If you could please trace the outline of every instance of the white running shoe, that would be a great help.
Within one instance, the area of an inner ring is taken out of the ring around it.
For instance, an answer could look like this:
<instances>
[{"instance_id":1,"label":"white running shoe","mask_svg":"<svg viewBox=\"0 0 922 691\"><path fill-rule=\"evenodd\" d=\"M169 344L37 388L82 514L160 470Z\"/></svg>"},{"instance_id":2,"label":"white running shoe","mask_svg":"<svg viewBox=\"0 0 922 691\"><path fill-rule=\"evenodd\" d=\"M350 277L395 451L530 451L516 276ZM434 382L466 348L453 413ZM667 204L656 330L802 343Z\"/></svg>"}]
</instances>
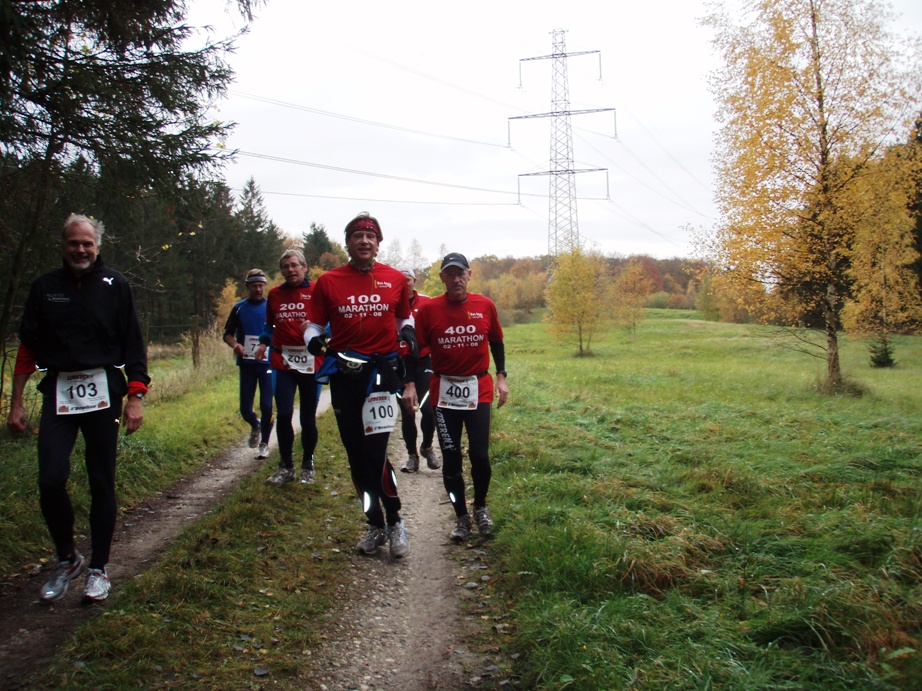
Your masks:
<instances>
[{"instance_id":1,"label":"white running shoe","mask_svg":"<svg viewBox=\"0 0 922 691\"><path fill-rule=\"evenodd\" d=\"M479 534L483 537L489 536L492 532L494 524L488 508L485 506L474 509L474 521L477 525Z\"/></svg>"},{"instance_id":2,"label":"white running shoe","mask_svg":"<svg viewBox=\"0 0 922 691\"><path fill-rule=\"evenodd\" d=\"M419 467L419 456L415 454L409 454L406 463L401 467L401 471L407 473L414 473L418 471Z\"/></svg>"},{"instance_id":3,"label":"white running shoe","mask_svg":"<svg viewBox=\"0 0 922 691\"><path fill-rule=\"evenodd\" d=\"M85 603L99 602L107 599L111 587L111 583L108 577L105 569L99 569L91 568L87 571L87 575L83 599Z\"/></svg>"},{"instance_id":4,"label":"white running shoe","mask_svg":"<svg viewBox=\"0 0 922 691\"><path fill-rule=\"evenodd\" d=\"M265 459L269 457L270 453L269 447L268 443L259 443L259 447L257 455L257 459Z\"/></svg>"}]
</instances>

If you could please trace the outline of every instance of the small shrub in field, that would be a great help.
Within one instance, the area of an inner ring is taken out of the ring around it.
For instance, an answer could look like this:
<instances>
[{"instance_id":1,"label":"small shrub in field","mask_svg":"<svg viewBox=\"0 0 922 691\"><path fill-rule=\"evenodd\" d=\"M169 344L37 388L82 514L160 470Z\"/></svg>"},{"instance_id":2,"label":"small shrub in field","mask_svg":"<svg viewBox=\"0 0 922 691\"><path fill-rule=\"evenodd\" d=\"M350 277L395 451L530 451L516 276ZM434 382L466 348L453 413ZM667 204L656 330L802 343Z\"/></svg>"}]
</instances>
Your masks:
<instances>
[{"instance_id":1,"label":"small shrub in field","mask_svg":"<svg viewBox=\"0 0 922 691\"><path fill-rule=\"evenodd\" d=\"M890 368L894 367L896 363L893 357L894 348L891 342L883 336L875 339L869 344L868 348L870 356L870 365L874 368Z\"/></svg>"}]
</instances>

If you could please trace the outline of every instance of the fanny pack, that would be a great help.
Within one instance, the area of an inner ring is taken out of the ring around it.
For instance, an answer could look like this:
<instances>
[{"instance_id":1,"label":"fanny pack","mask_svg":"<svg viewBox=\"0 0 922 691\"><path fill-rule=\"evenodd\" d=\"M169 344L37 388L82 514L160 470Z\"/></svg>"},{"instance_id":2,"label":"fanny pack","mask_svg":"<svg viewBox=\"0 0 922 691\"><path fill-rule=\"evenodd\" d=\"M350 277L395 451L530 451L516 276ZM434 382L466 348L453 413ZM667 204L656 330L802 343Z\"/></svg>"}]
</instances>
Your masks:
<instances>
[{"instance_id":1,"label":"fanny pack","mask_svg":"<svg viewBox=\"0 0 922 691\"><path fill-rule=\"evenodd\" d=\"M397 356L396 352L385 355L374 354L370 356L348 350L344 352L328 351L321 367L315 375L315 380L321 384L329 383L330 376L337 373L350 377L367 377L367 394L382 391L397 393L403 390L402 375L403 363Z\"/></svg>"}]
</instances>

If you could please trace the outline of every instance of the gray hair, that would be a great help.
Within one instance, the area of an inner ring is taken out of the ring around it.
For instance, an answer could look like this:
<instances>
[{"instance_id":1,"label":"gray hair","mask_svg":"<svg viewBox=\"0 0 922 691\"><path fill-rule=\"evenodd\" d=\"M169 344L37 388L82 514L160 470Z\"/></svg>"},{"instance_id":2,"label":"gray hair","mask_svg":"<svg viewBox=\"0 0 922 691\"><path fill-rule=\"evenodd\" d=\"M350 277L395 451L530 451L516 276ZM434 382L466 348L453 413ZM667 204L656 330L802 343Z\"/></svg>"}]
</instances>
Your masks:
<instances>
[{"instance_id":1,"label":"gray hair","mask_svg":"<svg viewBox=\"0 0 922 691\"><path fill-rule=\"evenodd\" d=\"M81 223L87 223L93 230L97 246L101 245L103 233L105 229L102 221L82 214L71 213L65 221L62 234L62 240L65 240L68 230L74 225Z\"/></svg>"},{"instance_id":2,"label":"gray hair","mask_svg":"<svg viewBox=\"0 0 922 691\"><path fill-rule=\"evenodd\" d=\"M306 260L303 253L299 250L295 249L289 249L282 254L279 260L279 267L285 259L290 257L294 257L298 260L300 264L306 267L307 265Z\"/></svg>"}]
</instances>

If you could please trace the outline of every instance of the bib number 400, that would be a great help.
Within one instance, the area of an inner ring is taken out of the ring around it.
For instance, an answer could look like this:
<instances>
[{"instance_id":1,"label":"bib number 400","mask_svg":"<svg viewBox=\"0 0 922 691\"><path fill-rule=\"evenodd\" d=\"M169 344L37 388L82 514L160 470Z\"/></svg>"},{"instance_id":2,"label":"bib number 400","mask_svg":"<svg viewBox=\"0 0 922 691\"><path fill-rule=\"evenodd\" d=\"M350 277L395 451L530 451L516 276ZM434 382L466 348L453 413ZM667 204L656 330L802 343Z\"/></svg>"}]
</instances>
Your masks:
<instances>
[{"instance_id":1,"label":"bib number 400","mask_svg":"<svg viewBox=\"0 0 922 691\"><path fill-rule=\"evenodd\" d=\"M466 399L470 398L471 390L469 386L464 386L452 383L446 389L446 393L449 397L456 398L462 398Z\"/></svg>"}]
</instances>

